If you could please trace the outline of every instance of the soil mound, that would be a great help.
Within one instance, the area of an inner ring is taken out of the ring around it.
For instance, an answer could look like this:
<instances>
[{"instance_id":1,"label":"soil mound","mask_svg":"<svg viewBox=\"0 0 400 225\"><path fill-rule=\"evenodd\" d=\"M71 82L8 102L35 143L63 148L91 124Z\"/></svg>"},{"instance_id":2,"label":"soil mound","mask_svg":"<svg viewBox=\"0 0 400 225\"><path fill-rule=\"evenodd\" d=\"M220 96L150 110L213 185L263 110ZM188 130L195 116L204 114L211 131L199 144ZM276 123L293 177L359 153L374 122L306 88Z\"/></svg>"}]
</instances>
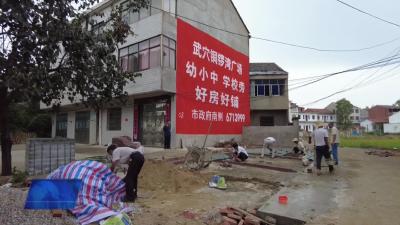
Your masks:
<instances>
[{"instance_id":1,"label":"soil mound","mask_svg":"<svg viewBox=\"0 0 400 225\"><path fill-rule=\"evenodd\" d=\"M152 191L171 193L185 192L189 192L201 187L207 186L210 176L203 174L182 169L175 165L166 161L146 160L140 174L139 182L139 186L145 190Z\"/></svg>"}]
</instances>

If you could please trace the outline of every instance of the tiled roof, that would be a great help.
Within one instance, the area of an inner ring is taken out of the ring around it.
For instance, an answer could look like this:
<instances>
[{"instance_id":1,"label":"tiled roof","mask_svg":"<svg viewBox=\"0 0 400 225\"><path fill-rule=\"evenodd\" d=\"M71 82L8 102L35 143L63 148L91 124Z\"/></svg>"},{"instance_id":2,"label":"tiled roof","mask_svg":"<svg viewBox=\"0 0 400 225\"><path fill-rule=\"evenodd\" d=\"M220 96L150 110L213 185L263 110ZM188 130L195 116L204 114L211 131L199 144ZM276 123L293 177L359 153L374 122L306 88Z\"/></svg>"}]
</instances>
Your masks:
<instances>
[{"instance_id":1,"label":"tiled roof","mask_svg":"<svg viewBox=\"0 0 400 225\"><path fill-rule=\"evenodd\" d=\"M273 74L286 75L289 74L276 64L274 63L250 63L250 75L255 74Z\"/></svg>"},{"instance_id":2,"label":"tiled roof","mask_svg":"<svg viewBox=\"0 0 400 225\"><path fill-rule=\"evenodd\" d=\"M302 112L305 113L309 113L324 114L335 114L331 111L326 109L324 109L308 108Z\"/></svg>"}]
</instances>

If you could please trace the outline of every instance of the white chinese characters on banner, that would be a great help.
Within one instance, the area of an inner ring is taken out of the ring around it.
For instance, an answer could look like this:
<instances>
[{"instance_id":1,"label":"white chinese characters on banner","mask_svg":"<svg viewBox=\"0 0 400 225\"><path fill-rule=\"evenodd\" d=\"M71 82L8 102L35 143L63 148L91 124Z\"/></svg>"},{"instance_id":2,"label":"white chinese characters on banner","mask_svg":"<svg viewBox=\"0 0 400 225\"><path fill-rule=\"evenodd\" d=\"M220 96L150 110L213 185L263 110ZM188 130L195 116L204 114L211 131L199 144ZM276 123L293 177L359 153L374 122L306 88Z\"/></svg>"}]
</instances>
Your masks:
<instances>
[{"instance_id":1,"label":"white chinese characters on banner","mask_svg":"<svg viewBox=\"0 0 400 225\"><path fill-rule=\"evenodd\" d=\"M192 119L197 120L205 121L224 122L222 121L229 122L245 122L245 118L246 118L245 114L237 113L227 113L226 112L225 117L223 112L208 111L202 110L193 109L192 112Z\"/></svg>"},{"instance_id":2,"label":"white chinese characters on banner","mask_svg":"<svg viewBox=\"0 0 400 225\"><path fill-rule=\"evenodd\" d=\"M206 100L207 93L207 89L205 88L200 88L198 85L195 90L196 96L196 101L198 101L205 102Z\"/></svg>"},{"instance_id":3,"label":"white chinese characters on banner","mask_svg":"<svg viewBox=\"0 0 400 225\"><path fill-rule=\"evenodd\" d=\"M193 41L193 55L194 55L202 59L206 59L207 61L224 68L230 71L234 71L234 70L236 66L236 72L240 75L242 75L242 65L239 63L235 61L212 49L210 49L206 46L197 41Z\"/></svg>"}]
</instances>

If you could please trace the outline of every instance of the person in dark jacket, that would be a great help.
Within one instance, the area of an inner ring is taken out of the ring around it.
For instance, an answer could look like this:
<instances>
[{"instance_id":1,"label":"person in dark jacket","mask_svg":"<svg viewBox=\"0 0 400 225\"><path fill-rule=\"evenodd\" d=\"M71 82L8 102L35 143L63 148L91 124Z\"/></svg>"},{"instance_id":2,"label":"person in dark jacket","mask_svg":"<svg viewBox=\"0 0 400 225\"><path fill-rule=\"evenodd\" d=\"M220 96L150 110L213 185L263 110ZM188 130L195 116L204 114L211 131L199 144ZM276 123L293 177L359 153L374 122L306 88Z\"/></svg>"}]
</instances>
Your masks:
<instances>
[{"instance_id":1,"label":"person in dark jacket","mask_svg":"<svg viewBox=\"0 0 400 225\"><path fill-rule=\"evenodd\" d=\"M170 149L171 132L170 122L168 122L170 121L166 122L163 128L164 140L164 149Z\"/></svg>"}]
</instances>

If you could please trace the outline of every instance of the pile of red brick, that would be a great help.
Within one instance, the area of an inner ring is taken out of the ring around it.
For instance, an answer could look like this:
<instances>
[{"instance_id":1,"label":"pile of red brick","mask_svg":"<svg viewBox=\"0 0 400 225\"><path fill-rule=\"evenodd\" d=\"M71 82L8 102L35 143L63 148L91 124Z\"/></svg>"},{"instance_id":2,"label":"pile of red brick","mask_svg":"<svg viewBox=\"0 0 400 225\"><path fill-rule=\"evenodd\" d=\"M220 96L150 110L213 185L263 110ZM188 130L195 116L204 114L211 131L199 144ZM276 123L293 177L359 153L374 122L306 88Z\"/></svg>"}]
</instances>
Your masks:
<instances>
[{"instance_id":1,"label":"pile of red brick","mask_svg":"<svg viewBox=\"0 0 400 225\"><path fill-rule=\"evenodd\" d=\"M257 216L256 215L256 210L250 210L246 211L241 209L231 207L227 207L227 208L220 209L220 215L221 213L223 219L223 223L220 225L276 225L276 221L274 218L270 217L263 218L263 219Z\"/></svg>"}]
</instances>

